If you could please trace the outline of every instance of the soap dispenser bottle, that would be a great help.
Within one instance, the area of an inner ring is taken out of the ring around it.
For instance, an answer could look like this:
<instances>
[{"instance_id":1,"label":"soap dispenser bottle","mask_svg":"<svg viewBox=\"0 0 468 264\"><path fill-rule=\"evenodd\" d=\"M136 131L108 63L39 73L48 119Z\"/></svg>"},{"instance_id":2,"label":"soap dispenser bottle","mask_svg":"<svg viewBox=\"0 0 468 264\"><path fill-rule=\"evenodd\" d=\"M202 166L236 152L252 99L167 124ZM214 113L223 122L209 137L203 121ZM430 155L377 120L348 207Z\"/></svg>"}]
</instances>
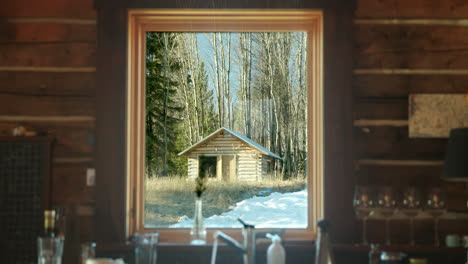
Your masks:
<instances>
[{"instance_id":1,"label":"soap dispenser bottle","mask_svg":"<svg viewBox=\"0 0 468 264\"><path fill-rule=\"evenodd\" d=\"M267 251L267 264L285 264L285 251L281 243L281 239L279 235L275 234L274 235L270 234L267 234L267 237L271 239L272 243L269 247Z\"/></svg>"}]
</instances>

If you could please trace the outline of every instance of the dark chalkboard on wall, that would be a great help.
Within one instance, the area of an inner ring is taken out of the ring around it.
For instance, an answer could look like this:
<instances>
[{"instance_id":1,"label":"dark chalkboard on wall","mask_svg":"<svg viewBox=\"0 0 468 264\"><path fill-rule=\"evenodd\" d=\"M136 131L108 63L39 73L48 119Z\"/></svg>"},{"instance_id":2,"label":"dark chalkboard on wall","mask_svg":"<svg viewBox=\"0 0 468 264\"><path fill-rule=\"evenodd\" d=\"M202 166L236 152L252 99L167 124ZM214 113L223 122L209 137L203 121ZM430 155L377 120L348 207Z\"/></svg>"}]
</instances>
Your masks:
<instances>
[{"instance_id":1,"label":"dark chalkboard on wall","mask_svg":"<svg viewBox=\"0 0 468 264\"><path fill-rule=\"evenodd\" d=\"M43 210L50 207L50 181L51 147L52 139L45 137L0 137L0 258L2 263L14 263L19 264L28 263L37 263L37 252L36 240L43 230Z\"/></svg>"}]
</instances>

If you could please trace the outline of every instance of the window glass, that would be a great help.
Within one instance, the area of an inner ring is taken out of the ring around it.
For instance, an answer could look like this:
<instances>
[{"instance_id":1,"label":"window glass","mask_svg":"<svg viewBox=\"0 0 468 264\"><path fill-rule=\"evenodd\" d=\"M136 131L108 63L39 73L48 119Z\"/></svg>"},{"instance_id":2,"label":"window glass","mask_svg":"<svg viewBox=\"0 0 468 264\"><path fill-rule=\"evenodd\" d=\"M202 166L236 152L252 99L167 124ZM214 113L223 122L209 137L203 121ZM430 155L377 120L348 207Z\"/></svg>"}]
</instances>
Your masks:
<instances>
[{"instance_id":1,"label":"window glass","mask_svg":"<svg viewBox=\"0 0 468 264\"><path fill-rule=\"evenodd\" d=\"M307 168L307 107L308 103L307 32L147 32L146 36L145 165L144 228L190 228L194 213L195 177L203 177L207 188L203 195L203 214L206 227L224 228L240 227L237 217L262 228L304 228L308 227Z\"/></svg>"}]
</instances>

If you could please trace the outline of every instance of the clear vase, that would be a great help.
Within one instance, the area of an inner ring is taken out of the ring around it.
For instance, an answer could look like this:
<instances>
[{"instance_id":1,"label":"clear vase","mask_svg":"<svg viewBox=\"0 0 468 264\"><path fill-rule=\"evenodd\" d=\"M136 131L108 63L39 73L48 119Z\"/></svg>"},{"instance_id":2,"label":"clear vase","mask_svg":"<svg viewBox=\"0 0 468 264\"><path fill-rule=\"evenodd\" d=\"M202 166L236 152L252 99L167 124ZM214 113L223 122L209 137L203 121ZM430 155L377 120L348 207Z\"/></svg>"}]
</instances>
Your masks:
<instances>
[{"instance_id":1,"label":"clear vase","mask_svg":"<svg viewBox=\"0 0 468 264\"><path fill-rule=\"evenodd\" d=\"M202 245L206 244L206 230L204 226L203 220L202 209L202 201L201 197L197 197L195 201L195 211L193 223L192 228L190 233L191 237L191 244L196 245Z\"/></svg>"}]
</instances>

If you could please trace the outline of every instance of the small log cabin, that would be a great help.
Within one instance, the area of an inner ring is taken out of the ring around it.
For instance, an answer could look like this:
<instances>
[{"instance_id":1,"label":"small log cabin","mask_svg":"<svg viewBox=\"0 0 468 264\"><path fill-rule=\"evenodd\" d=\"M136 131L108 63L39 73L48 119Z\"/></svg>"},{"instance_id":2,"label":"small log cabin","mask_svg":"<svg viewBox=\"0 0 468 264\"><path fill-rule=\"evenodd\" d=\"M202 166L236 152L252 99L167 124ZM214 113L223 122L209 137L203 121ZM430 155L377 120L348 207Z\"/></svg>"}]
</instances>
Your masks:
<instances>
[{"instance_id":1,"label":"small log cabin","mask_svg":"<svg viewBox=\"0 0 468 264\"><path fill-rule=\"evenodd\" d=\"M231 180L252 181L259 180L266 177L271 173L275 163L282 159L277 155L266 149L249 138L230 129L222 127L178 154L188 158L188 177L193 179L202 174L207 174L208 177L220 180L233 181Z\"/></svg>"}]
</instances>

